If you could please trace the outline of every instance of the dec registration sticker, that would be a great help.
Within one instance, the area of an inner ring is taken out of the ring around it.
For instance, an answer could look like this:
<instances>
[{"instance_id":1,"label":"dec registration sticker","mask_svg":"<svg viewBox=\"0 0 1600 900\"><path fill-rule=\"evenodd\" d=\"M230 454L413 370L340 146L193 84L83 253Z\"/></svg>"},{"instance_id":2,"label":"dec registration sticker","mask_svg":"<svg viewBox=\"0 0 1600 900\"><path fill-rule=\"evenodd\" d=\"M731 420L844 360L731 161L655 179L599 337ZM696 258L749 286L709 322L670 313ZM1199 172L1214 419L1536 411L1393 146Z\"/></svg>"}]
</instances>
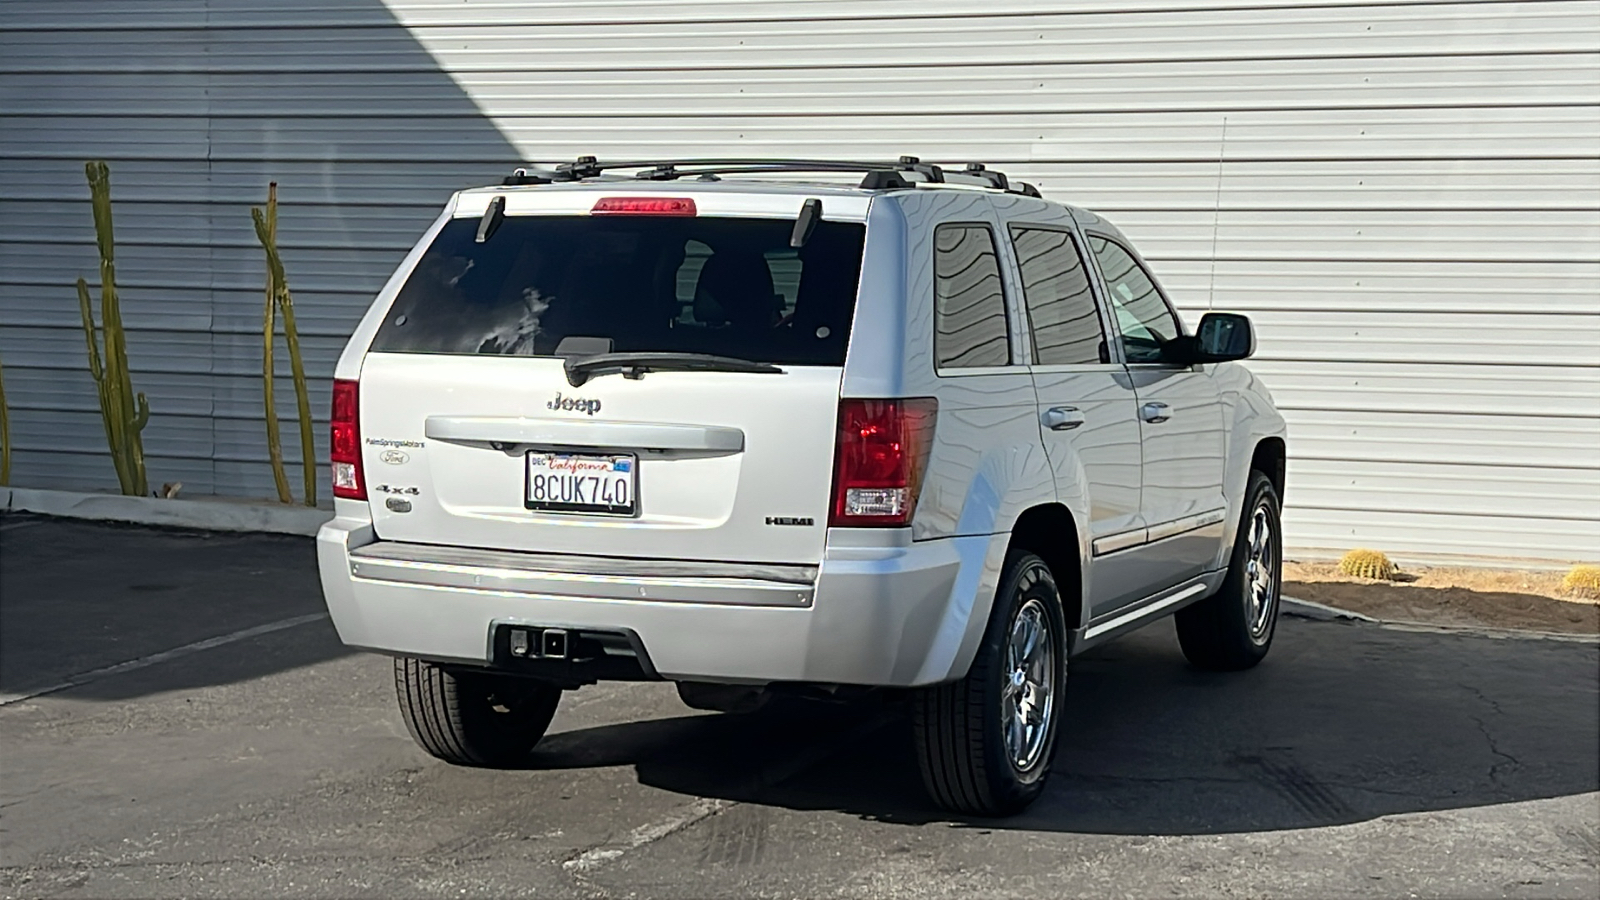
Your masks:
<instances>
[{"instance_id":1,"label":"dec registration sticker","mask_svg":"<svg viewBox=\"0 0 1600 900\"><path fill-rule=\"evenodd\" d=\"M527 456L525 507L530 510L621 515L634 515L636 510L637 486L637 459L632 455L600 455L530 452Z\"/></svg>"}]
</instances>

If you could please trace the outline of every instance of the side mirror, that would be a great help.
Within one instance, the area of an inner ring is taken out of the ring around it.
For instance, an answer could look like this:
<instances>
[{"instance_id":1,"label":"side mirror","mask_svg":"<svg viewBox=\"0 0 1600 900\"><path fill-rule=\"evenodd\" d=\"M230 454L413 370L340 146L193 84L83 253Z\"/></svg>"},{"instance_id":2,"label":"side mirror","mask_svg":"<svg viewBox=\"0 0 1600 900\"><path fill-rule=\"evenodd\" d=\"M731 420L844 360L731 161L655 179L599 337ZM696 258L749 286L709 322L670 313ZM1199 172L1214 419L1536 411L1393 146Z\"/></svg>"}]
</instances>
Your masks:
<instances>
[{"instance_id":1,"label":"side mirror","mask_svg":"<svg viewBox=\"0 0 1600 900\"><path fill-rule=\"evenodd\" d=\"M1212 312L1203 316L1197 329L1194 346L1198 362L1220 362L1244 359L1254 354L1256 346L1253 328L1248 317L1238 314Z\"/></svg>"}]
</instances>

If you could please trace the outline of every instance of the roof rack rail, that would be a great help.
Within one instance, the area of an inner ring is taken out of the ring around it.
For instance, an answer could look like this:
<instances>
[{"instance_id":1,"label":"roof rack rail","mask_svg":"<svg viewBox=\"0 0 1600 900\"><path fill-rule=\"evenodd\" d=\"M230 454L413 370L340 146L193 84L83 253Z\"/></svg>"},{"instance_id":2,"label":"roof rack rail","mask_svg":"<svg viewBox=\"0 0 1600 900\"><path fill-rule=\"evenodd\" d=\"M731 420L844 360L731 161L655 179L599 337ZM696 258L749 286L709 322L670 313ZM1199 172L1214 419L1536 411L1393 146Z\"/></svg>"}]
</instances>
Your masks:
<instances>
[{"instance_id":1,"label":"roof rack rail","mask_svg":"<svg viewBox=\"0 0 1600 900\"><path fill-rule=\"evenodd\" d=\"M553 169L518 168L502 182L507 185L548 184L599 178L611 171L634 170L633 179L664 181L693 177L711 181L724 174L843 173L863 172L860 188L881 190L911 187L914 182L904 176L915 175L921 183L946 184L945 169L940 165L922 162L917 156L902 156L893 162L802 159L720 159L688 159L602 162L593 156L580 156L574 162L557 164ZM1011 183L1003 173L991 170L981 163L967 163L959 175L975 178L991 187L1036 197L1040 194L1033 186L1021 182Z\"/></svg>"}]
</instances>

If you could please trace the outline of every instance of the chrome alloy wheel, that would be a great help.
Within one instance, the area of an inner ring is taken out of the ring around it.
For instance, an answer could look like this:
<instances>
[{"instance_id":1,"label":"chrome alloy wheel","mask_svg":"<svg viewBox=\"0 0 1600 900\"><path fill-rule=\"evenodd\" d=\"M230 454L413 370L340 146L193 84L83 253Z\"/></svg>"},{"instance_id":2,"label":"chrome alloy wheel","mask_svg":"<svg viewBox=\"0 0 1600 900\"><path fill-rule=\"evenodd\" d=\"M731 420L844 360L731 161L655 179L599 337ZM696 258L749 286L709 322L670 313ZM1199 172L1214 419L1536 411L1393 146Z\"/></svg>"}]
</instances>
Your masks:
<instances>
[{"instance_id":1,"label":"chrome alloy wheel","mask_svg":"<svg viewBox=\"0 0 1600 900\"><path fill-rule=\"evenodd\" d=\"M1259 644L1270 628L1271 617L1275 610L1279 585L1278 555L1270 508L1265 503L1256 505L1247 536L1248 546L1245 564L1245 582L1247 613L1251 639Z\"/></svg>"},{"instance_id":2,"label":"chrome alloy wheel","mask_svg":"<svg viewBox=\"0 0 1600 900\"><path fill-rule=\"evenodd\" d=\"M1005 679L1001 694L1001 709L1004 744L1011 763L1020 772L1026 772L1038 764L1047 745L1057 688L1058 668L1050 618L1042 601L1031 597L1023 605L1013 621L1005 652Z\"/></svg>"}]
</instances>

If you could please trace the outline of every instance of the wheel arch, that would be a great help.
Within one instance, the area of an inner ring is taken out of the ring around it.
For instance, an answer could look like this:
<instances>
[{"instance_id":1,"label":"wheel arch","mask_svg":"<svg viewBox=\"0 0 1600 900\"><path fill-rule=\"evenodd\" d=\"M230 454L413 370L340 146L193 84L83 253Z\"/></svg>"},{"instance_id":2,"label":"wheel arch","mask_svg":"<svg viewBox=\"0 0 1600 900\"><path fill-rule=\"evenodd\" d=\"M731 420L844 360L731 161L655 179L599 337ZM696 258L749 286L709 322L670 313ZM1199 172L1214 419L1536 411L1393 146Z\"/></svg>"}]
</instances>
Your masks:
<instances>
[{"instance_id":1,"label":"wheel arch","mask_svg":"<svg viewBox=\"0 0 1600 900\"><path fill-rule=\"evenodd\" d=\"M1283 499L1286 482L1286 443L1281 436L1267 436L1258 441L1252 453L1250 469L1263 472L1271 481L1281 503Z\"/></svg>"},{"instance_id":2,"label":"wheel arch","mask_svg":"<svg viewBox=\"0 0 1600 900\"><path fill-rule=\"evenodd\" d=\"M1029 507L1013 523L1008 550L1023 550L1037 555L1046 563L1055 579L1063 608L1063 616L1069 630L1076 631L1084 626L1086 582L1084 577L1087 571L1083 558L1081 532L1071 511L1058 501Z\"/></svg>"},{"instance_id":3,"label":"wheel arch","mask_svg":"<svg viewBox=\"0 0 1600 900\"><path fill-rule=\"evenodd\" d=\"M1226 408L1225 422L1227 458L1224 470L1224 494L1227 504L1227 524L1212 568L1219 570L1227 568L1243 511L1251 470L1261 470L1268 476L1282 503L1286 481L1287 426L1263 384L1247 369L1234 362L1217 365L1214 372Z\"/></svg>"}]
</instances>

